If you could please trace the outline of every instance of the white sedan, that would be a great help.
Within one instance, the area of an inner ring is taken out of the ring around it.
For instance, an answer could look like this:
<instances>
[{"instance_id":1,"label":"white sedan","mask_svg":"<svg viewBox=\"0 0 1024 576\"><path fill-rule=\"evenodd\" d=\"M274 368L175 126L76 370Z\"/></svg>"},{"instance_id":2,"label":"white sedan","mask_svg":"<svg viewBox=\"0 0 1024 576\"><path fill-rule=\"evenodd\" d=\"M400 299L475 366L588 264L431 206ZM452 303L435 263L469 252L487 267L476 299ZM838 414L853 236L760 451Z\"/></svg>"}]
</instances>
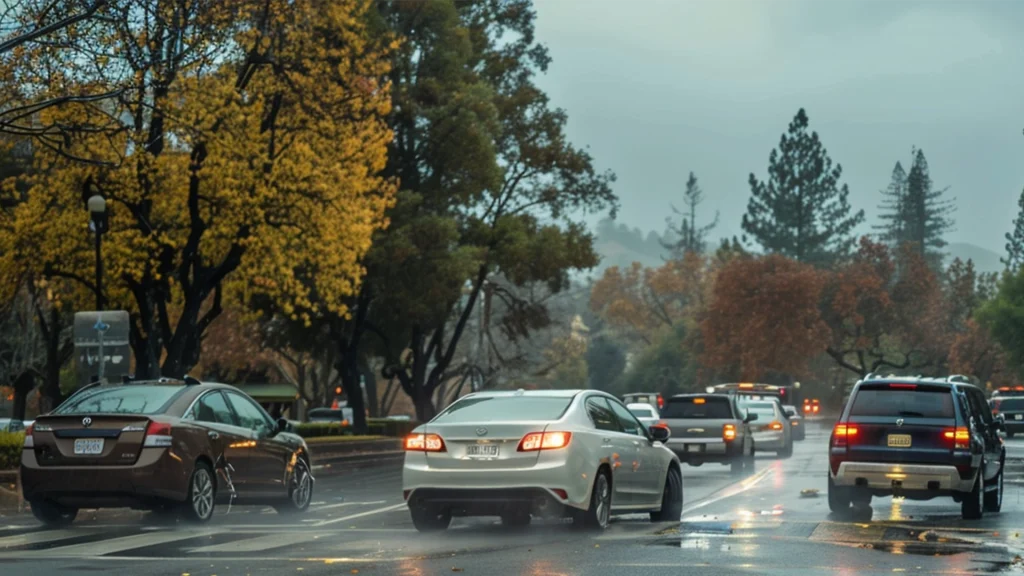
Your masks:
<instances>
[{"instance_id":1,"label":"white sedan","mask_svg":"<svg viewBox=\"0 0 1024 576\"><path fill-rule=\"evenodd\" d=\"M649 404L643 403L631 403L626 405L627 409L646 427L650 428L660 422L660 415L657 410Z\"/></svg>"},{"instance_id":2,"label":"white sedan","mask_svg":"<svg viewBox=\"0 0 1024 576\"><path fill-rule=\"evenodd\" d=\"M616 397L595 390L516 391L512 392L480 392L463 397L406 438L402 489L415 526L420 531L445 530L454 516L500 516L504 525L527 526L533 517L572 517L575 524L601 529L607 527L612 513L650 512L652 521L679 521L682 508L682 479L680 461L664 444L670 433L666 427L645 428Z\"/></svg>"}]
</instances>

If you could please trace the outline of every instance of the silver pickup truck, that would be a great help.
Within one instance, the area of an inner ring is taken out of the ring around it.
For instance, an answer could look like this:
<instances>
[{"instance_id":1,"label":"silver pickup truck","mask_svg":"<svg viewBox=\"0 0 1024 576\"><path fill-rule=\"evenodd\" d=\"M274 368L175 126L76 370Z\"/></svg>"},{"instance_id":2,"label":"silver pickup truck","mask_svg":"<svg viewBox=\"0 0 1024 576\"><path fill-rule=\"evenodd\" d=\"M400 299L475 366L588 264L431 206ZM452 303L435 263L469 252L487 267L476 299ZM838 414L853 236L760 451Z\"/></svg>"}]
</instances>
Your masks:
<instances>
[{"instance_id":1,"label":"silver pickup truck","mask_svg":"<svg viewBox=\"0 0 1024 576\"><path fill-rule=\"evenodd\" d=\"M735 396L720 394L683 394L668 398L661 413L661 419L671 430L671 436L666 445L678 455L680 461L697 466L709 461L731 465L732 472L737 473L753 470L755 445L749 423L757 419L757 414L749 413L738 405Z\"/></svg>"}]
</instances>

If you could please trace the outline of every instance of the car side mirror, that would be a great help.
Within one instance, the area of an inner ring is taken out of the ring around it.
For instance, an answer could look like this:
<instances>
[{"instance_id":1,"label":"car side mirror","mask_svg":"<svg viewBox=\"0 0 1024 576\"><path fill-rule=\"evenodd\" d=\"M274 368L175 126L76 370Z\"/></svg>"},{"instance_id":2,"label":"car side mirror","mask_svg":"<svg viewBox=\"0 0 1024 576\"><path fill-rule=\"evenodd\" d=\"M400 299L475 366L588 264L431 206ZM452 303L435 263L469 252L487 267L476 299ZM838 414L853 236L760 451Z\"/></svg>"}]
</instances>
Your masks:
<instances>
[{"instance_id":1,"label":"car side mirror","mask_svg":"<svg viewBox=\"0 0 1024 576\"><path fill-rule=\"evenodd\" d=\"M279 418L276 423L277 427L274 434L277 434L283 432L288 432L290 427L289 422L284 418Z\"/></svg>"},{"instance_id":2,"label":"car side mirror","mask_svg":"<svg viewBox=\"0 0 1024 576\"><path fill-rule=\"evenodd\" d=\"M654 425L649 428L649 430L652 441L666 442L671 437L671 431L669 427L664 425Z\"/></svg>"},{"instance_id":3,"label":"car side mirror","mask_svg":"<svg viewBox=\"0 0 1024 576\"><path fill-rule=\"evenodd\" d=\"M758 415L755 413L748 412L746 416L743 421L746 423L754 422L754 421L758 420Z\"/></svg>"}]
</instances>

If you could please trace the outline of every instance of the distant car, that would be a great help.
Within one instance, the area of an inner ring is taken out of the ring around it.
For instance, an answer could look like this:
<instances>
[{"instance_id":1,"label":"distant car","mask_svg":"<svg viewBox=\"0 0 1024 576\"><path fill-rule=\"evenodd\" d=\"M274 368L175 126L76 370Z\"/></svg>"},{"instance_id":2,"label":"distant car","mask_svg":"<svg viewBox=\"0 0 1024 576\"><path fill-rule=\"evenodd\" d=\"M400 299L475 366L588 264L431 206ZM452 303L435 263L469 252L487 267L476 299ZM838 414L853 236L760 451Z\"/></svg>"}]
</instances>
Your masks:
<instances>
[{"instance_id":1,"label":"distant car","mask_svg":"<svg viewBox=\"0 0 1024 576\"><path fill-rule=\"evenodd\" d=\"M163 379L81 388L51 413L37 418L26 434L21 459L22 491L36 518L49 527L70 525L80 508L127 507L179 514L194 522L207 522L212 516L216 502L229 500L233 494L237 504L251 503L270 504L283 513L305 511L311 502L313 486L308 447L301 437L283 431L286 421L274 422L262 407L234 386Z\"/></svg>"},{"instance_id":2,"label":"distant car","mask_svg":"<svg viewBox=\"0 0 1024 576\"><path fill-rule=\"evenodd\" d=\"M670 429L672 434L667 446L684 462L694 466L699 466L706 462L730 465L733 473L753 470L756 446L752 422L760 417L756 414L749 414L738 405L738 396L723 394L684 394L670 397L661 415L662 420Z\"/></svg>"},{"instance_id":3,"label":"distant car","mask_svg":"<svg viewBox=\"0 0 1024 576\"><path fill-rule=\"evenodd\" d=\"M8 418L0 418L0 432L9 432L14 433L23 431L32 424L31 420L26 421Z\"/></svg>"},{"instance_id":4,"label":"distant car","mask_svg":"<svg viewBox=\"0 0 1024 576\"><path fill-rule=\"evenodd\" d=\"M512 392L478 392L462 397L406 438L403 474L403 493L417 531L446 530L453 516L498 516L508 526L526 526L533 517L571 517L574 524L600 529L607 528L612 513L649 512L653 521L679 521L683 499L681 466L676 456L663 445L670 435L668 428L656 426L646 430L617 398L595 390L523 390Z\"/></svg>"},{"instance_id":5,"label":"distant car","mask_svg":"<svg viewBox=\"0 0 1024 576\"><path fill-rule=\"evenodd\" d=\"M627 404L627 408L644 426L648 428L657 424L660 420L660 416L656 408L647 403L635 403L631 404Z\"/></svg>"},{"instance_id":6,"label":"distant car","mask_svg":"<svg viewBox=\"0 0 1024 576\"><path fill-rule=\"evenodd\" d=\"M820 412L821 408L819 399L805 399L803 405L803 414L806 419L817 419L822 416Z\"/></svg>"},{"instance_id":7,"label":"distant car","mask_svg":"<svg viewBox=\"0 0 1024 576\"><path fill-rule=\"evenodd\" d=\"M1000 415L1004 418L1005 433L1008 438L1012 438L1018 433L1024 433L1024 397L1010 397L1005 396L989 400L991 411L993 415Z\"/></svg>"},{"instance_id":8,"label":"distant car","mask_svg":"<svg viewBox=\"0 0 1024 576\"><path fill-rule=\"evenodd\" d=\"M625 404L631 404L644 403L649 405L660 411L664 406L664 398L660 393L646 392L639 392L637 393L631 393L623 395L622 402Z\"/></svg>"},{"instance_id":9,"label":"distant car","mask_svg":"<svg viewBox=\"0 0 1024 576\"><path fill-rule=\"evenodd\" d=\"M774 451L780 458L787 458L791 456L793 451L793 439L791 426L787 425L788 419L778 399L752 401L741 398L740 407L758 415L758 424L751 427L755 443L759 451Z\"/></svg>"},{"instance_id":10,"label":"distant car","mask_svg":"<svg viewBox=\"0 0 1024 576\"><path fill-rule=\"evenodd\" d=\"M800 441L805 439L806 431L803 417L799 413L796 407L791 405L784 405L783 407L785 414L788 418L792 433L793 440Z\"/></svg>"},{"instance_id":11,"label":"distant car","mask_svg":"<svg viewBox=\"0 0 1024 576\"><path fill-rule=\"evenodd\" d=\"M310 410L307 414L307 421L310 423L323 423L338 424L342 426L350 426L353 421L353 417L354 413L352 408L346 407L340 408L317 408Z\"/></svg>"},{"instance_id":12,"label":"distant car","mask_svg":"<svg viewBox=\"0 0 1024 576\"><path fill-rule=\"evenodd\" d=\"M980 519L985 511L1000 512L1003 495L1003 465L1006 455L999 433L1003 429L1002 418L993 416L981 390L971 384L947 380L908 378L875 378L859 382L832 433L829 444L828 500L832 512L847 511L852 503L868 505L873 496L899 495L917 501L949 496L961 505L961 516L966 519Z\"/></svg>"}]
</instances>

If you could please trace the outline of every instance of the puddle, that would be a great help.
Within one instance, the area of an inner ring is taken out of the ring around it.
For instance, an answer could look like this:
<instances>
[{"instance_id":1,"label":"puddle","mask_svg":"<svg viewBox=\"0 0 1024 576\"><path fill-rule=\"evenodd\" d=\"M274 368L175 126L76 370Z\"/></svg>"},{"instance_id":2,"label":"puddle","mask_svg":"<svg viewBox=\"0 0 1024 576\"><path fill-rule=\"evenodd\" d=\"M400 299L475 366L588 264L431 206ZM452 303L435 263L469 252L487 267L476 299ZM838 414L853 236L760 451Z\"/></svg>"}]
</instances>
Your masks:
<instances>
[{"instance_id":1,"label":"puddle","mask_svg":"<svg viewBox=\"0 0 1024 576\"><path fill-rule=\"evenodd\" d=\"M688 534L692 533L715 534L733 534L732 522L683 522L680 527L680 531Z\"/></svg>"},{"instance_id":2,"label":"puddle","mask_svg":"<svg viewBox=\"0 0 1024 576\"><path fill-rule=\"evenodd\" d=\"M888 542L885 541L858 545L858 548L875 550L896 555L948 556L957 555L976 551L979 546L975 544L959 545L952 546L947 544L920 542Z\"/></svg>"}]
</instances>

